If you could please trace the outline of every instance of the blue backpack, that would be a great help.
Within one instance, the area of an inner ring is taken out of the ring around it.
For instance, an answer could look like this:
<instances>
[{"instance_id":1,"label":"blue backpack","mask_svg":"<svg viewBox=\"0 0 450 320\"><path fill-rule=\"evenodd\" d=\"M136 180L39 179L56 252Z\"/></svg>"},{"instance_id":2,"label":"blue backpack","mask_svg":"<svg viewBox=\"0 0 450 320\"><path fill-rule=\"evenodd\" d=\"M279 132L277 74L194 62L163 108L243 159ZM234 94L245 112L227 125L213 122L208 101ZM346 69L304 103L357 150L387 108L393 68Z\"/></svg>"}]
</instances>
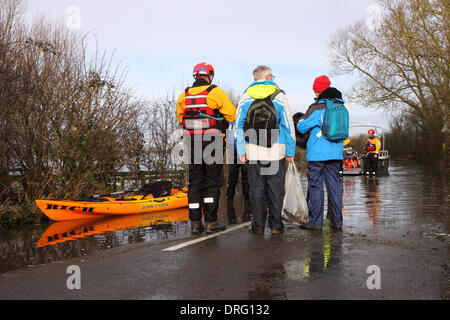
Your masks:
<instances>
[{"instance_id":1,"label":"blue backpack","mask_svg":"<svg viewBox=\"0 0 450 320\"><path fill-rule=\"evenodd\" d=\"M321 130L323 136L327 139L331 141L337 141L347 139L349 134L349 113L344 105L344 101L340 99L326 99L320 102L326 102L326 106L325 113Z\"/></svg>"}]
</instances>

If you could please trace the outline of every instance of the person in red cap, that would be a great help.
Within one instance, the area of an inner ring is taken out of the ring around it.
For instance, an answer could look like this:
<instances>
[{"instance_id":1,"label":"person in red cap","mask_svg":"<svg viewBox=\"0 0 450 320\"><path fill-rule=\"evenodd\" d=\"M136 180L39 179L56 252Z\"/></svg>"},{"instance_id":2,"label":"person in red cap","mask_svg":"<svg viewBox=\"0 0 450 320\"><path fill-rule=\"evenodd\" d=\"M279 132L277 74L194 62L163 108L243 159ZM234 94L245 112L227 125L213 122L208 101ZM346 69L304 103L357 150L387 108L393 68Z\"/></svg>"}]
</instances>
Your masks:
<instances>
[{"instance_id":1,"label":"person in red cap","mask_svg":"<svg viewBox=\"0 0 450 320\"><path fill-rule=\"evenodd\" d=\"M339 176L339 172L342 166L343 146L343 140L335 141L331 141L325 138L322 134L322 126L327 103L326 100L334 100L339 99L343 101L341 92L335 88L330 87L331 82L327 76L323 75L316 78L313 83L313 90L316 96L315 101L308 109L305 115L301 117L297 125L297 129L301 134L310 133L306 148L308 187L307 199L309 216L307 225L301 225L302 228L317 230L322 229L324 208L324 182L326 186L328 194L328 216L330 220L330 227L337 229L342 229L343 222L342 213L342 182Z\"/></svg>"},{"instance_id":2,"label":"person in red cap","mask_svg":"<svg viewBox=\"0 0 450 320\"><path fill-rule=\"evenodd\" d=\"M371 175L376 176L378 168L378 154L381 148L381 142L375 135L375 130L371 128L368 132L368 139L366 140L366 144L364 150L366 154L365 169L366 175Z\"/></svg>"}]
</instances>

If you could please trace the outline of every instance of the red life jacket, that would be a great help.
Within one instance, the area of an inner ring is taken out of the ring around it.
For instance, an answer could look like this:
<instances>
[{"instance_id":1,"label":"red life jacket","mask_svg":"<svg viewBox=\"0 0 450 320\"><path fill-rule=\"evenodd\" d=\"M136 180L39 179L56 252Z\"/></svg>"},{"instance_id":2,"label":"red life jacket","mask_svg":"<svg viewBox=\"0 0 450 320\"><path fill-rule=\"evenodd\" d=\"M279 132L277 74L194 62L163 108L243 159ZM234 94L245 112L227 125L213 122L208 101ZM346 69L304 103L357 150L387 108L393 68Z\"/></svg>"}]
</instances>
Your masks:
<instances>
[{"instance_id":1,"label":"red life jacket","mask_svg":"<svg viewBox=\"0 0 450 320\"><path fill-rule=\"evenodd\" d=\"M345 168L349 169L354 168L358 168L360 167L359 162L355 159L344 159L344 164Z\"/></svg>"},{"instance_id":2,"label":"red life jacket","mask_svg":"<svg viewBox=\"0 0 450 320\"><path fill-rule=\"evenodd\" d=\"M375 143L374 145L372 142L372 140L367 140L366 146L365 148L366 152L368 152L375 151L376 149Z\"/></svg>"},{"instance_id":3,"label":"red life jacket","mask_svg":"<svg viewBox=\"0 0 450 320\"><path fill-rule=\"evenodd\" d=\"M185 133L194 134L203 134L207 132L213 132L222 129L222 124L225 120L218 110L210 108L207 104L207 96L217 85L212 85L203 91L197 94L193 95L189 93L189 86L185 91L185 107L182 118L182 123Z\"/></svg>"}]
</instances>

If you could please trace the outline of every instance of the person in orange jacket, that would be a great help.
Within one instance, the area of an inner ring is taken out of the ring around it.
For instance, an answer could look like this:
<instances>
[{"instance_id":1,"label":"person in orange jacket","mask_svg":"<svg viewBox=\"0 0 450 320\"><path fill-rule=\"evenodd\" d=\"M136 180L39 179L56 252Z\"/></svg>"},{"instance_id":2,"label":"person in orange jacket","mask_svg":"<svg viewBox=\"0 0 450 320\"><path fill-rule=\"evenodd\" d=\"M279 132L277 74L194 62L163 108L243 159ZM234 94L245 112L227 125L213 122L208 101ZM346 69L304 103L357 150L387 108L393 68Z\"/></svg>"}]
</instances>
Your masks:
<instances>
[{"instance_id":1,"label":"person in orange jacket","mask_svg":"<svg viewBox=\"0 0 450 320\"><path fill-rule=\"evenodd\" d=\"M225 229L224 225L218 223L217 216L221 187L224 181L223 162L223 157L215 153L216 148L207 148L212 151L211 155L214 161L205 161L205 149L210 145L217 143L217 137L223 138L229 122L234 122L236 115L236 109L224 90L212 84L214 69L210 64L202 62L194 66L193 75L195 81L191 87L186 88L177 101L177 119L184 129L185 142L189 145L190 150L188 198L189 208L189 216L191 223L191 230L193 234L201 233L206 227L205 233L213 233ZM196 143L200 143L202 155L195 147ZM205 221L205 228L202 223L202 213Z\"/></svg>"},{"instance_id":2,"label":"person in orange jacket","mask_svg":"<svg viewBox=\"0 0 450 320\"><path fill-rule=\"evenodd\" d=\"M366 144L364 150L366 155L365 168L366 175L371 175L376 176L378 167L378 155L381 148L381 142L375 135L375 130L371 128L368 132L368 139L366 140Z\"/></svg>"}]
</instances>

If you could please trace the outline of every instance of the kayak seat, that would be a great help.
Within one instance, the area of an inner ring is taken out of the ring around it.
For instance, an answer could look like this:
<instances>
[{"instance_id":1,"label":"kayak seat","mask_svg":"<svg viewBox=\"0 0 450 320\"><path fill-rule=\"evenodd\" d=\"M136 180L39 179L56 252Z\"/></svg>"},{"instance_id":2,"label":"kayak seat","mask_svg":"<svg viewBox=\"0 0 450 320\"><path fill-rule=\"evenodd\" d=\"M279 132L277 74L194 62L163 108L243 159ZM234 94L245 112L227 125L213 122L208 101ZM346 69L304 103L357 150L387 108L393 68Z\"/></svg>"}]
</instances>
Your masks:
<instances>
[{"instance_id":1,"label":"kayak seat","mask_svg":"<svg viewBox=\"0 0 450 320\"><path fill-rule=\"evenodd\" d=\"M83 197L80 197L80 198L73 199L73 201L91 202L106 202L109 200L105 198Z\"/></svg>"},{"instance_id":2,"label":"kayak seat","mask_svg":"<svg viewBox=\"0 0 450 320\"><path fill-rule=\"evenodd\" d=\"M139 199L133 198L117 198L116 201L135 201Z\"/></svg>"},{"instance_id":3,"label":"kayak seat","mask_svg":"<svg viewBox=\"0 0 450 320\"><path fill-rule=\"evenodd\" d=\"M154 198L166 197L171 195L172 185L172 181L163 180L162 181L158 181L151 183L146 184L138 191L143 195L142 199L144 199L147 195L151 194Z\"/></svg>"}]
</instances>

